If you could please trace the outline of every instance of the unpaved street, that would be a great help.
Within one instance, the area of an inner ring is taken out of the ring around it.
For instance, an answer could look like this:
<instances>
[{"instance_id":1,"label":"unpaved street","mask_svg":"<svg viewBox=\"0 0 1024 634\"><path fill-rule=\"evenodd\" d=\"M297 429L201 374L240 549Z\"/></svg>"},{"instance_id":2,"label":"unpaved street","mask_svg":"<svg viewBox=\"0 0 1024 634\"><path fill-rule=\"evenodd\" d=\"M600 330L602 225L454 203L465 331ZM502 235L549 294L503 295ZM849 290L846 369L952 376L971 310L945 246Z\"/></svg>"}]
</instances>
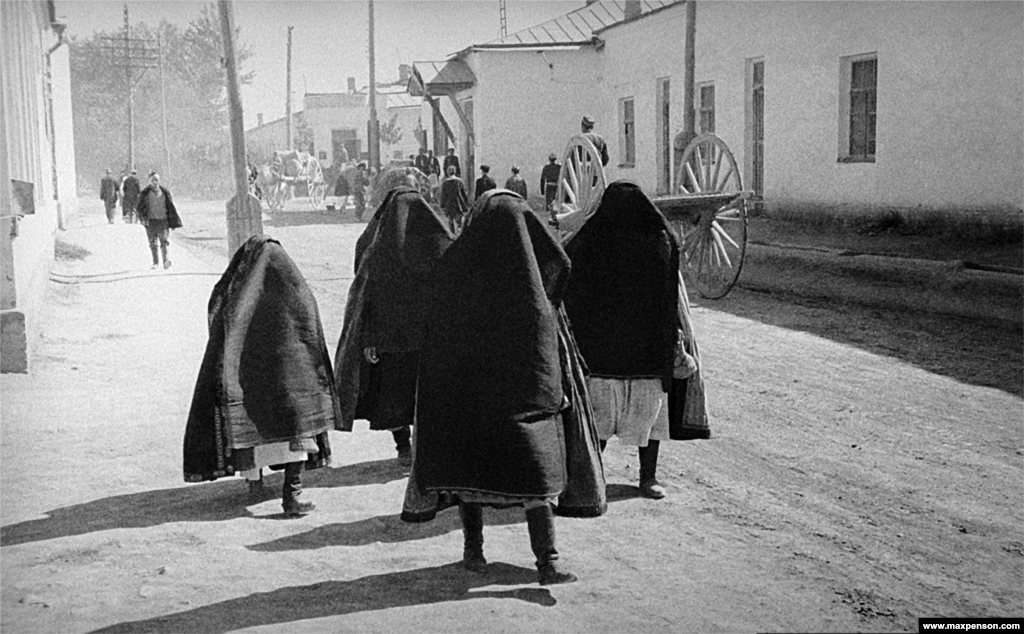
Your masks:
<instances>
[{"instance_id":1,"label":"unpaved street","mask_svg":"<svg viewBox=\"0 0 1024 634\"><path fill-rule=\"evenodd\" d=\"M462 571L460 522L454 509L425 525L406 525L398 519L407 478L394 462L390 436L358 426L352 434L331 433L336 464L304 478L317 511L301 520L281 520L279 498L247 506L244 483L235 478L191 486L181 482L181 444L191 393L206 341L205 310L210 291L227 261L220 205L180 203L186 227L172 239L173 269L151 273L141 227L108 225L89 207L59 239L89 251L83 260L58 260L33 373L1 377L0 629L6 632L436 632L713 632L916 631L919 616L1021 616L1024 612L1024 414L1020 325L819 301L786 302L769 293L738 289L723 301L697 303L694 314L709 390L713 440L663 444L659 472L670 496L659 502L636 497L637 457L613 441L604 456L610 503L607 515L590 520L557 519L560 551L581 582L544 589L537 585L522 510L485 512L487 576ZM317 296L330 351L336 346L352 269L352 247L364 224L295 207L266 226L298 263Z\"/></svg>"}]
</instances>

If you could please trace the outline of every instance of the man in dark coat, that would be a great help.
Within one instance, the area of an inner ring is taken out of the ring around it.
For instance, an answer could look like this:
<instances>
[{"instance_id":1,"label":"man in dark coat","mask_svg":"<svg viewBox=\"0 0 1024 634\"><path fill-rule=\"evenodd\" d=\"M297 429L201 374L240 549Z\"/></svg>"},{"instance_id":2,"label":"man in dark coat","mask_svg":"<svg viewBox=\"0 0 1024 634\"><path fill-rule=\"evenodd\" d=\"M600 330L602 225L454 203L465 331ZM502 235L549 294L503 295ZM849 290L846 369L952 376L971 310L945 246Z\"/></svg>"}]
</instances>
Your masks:
<instances>
[{"instance_id":1,"label":"man in dark coat","mask_svg":"<svg viewBox=\"0 0 1024 634\"><path fill-rule=\"evenodd\" d=\"M447 176L440 184L439 204L448 220L452 234L457 234L461 229L464 217L469 211L468 195L465 184L458 176L456 166L448 166L447 171Z\"/></svg>"},{"instance_id":2,"label":"man in dark coat","mask_svg":"<svg viewBox=\"0 0 1024 634\"><path fill-rule=\"evenodd\" d=\"M421 147L414 160L414 167L425 175L429 175L430 166L430 162L426 152L426 148Z\"/></svg>"},{"instance_id":3,"label":"man in dark coat","mask_svg":"<svg viewBox=\"0 0 1024 634\"><path fill-rule=\"evenodd\" d=\"M342 332L335 357L335 375L342 406L339 430L351 431L355 418L369 420L371 430L390 430L394 437L400 465L412 466L410 429L413 424L416 392L416 376L423 333L428 280L437 261L454 239L444 222L415 189L399 186L389 192L356 244L355 279L350 287Z\"/></svg>"},{"instance_id":4,"label":"man in dark coat","mask_svg":"<svg viewBox=\"0 0 1024 634\"><path fill-rule=\"evenodd\" d=\"M300 271L278 242L266 236L253 236L236 252L220 281L215 285L208 307L209 340L196 384L184 439L184 474L186 482L199 482L242 473L251 482L251 493L262 488L261 467L286 465L281 504L287 516L300 516L312 510L314 505L300 501L303 468L325 466L331 457L327 431L336 427L340 409L316 301Z\"/></svg>"},{"instance_id":5,"label":"man in dark coat","mask_svg":"<svg viewBox=\"0 0 1024 634\"><path fill-rule=\"evenodd\" d=\"M528 200L528 195L527 186L525 181L520 174L519 166L513 165L511 169L512 174L505 182L504 188L519 194L524 200Z\"/></svg>"},{"instance_id":6,"label":"man in dark coat","mask_svg":"<svg viewBox=\"0 0 1024 634\"><path fill-rule=\"evenodd\" d=\"M428 163L430 171L426 173L435 175L439 178L443 177L443 173L441 169L441 166L437 158L434 154L434 150L428 150Z\"/></svg>"},{"instance_id":7,"label":"man in dark coat","mask_svg":"<svg viewBox=\"0 0 1024 634\"><path fill-rule=\"evenodd\" d=\"M602 136L594 131L595 121L590 115L583 115L581 122L581 128L582 136L590 141L598 152L601 158L602 166L607 166L609 159L606 142Z\"/></svg>"},{"instance_id":8,"label":"man in dark coat","mask_svg":"<svg viewBox=\"0 0 1024 634\"><path fill-rule=\"evenodd\" d=\"M545 197L545 209L550 211L557 192L557 185L561 170L561 166L557 161L557 154L551 153L548 158L549 162L542 170L540 184L541 191Z\"/></svg>"},{"instance_id":9,"label":"man in dark coat","mask_svg":"<svg viewBox=\"0 0 1024 634\"><path fill-rule=\"evenodd\" d=\"M420 364L416 410L416 442L414 467L421 490L458 495L464 535L463 567L475 572L485 572L487 564L483 554L483 505L523 505L541 585L573 582L577 576L561 568L555 542L552 504L567 487L566 434L562 414L570 395L565 378L572 373L564 361L558 307L569 270L566 254L525 202L510 192L498 191L483 195L475 204L462 236L446 252L435 269Z\"/></svg>"},{"instance_id":10,"label":"man in dark coat","mask_svg":"<svg viewBox=\"0 0 1024 634\"><path fill-rule=\"evenodd\" d=\"M565 296L565 307L590 372L588 386L602 445L616 435L622 444L638 447L641 495L655 499L663 498L666 491L657 478L657 463L660 441L670 439L684 440L709 437L699 359L679 268L679 245L674 231L659 211L636 184L618 180L607 187L599 207L565 247L573 265Z\"/></svg>"},{"instance_id":11,"label":"man in dark coat","mask_svg":"<svg viewBox=\"0 0 1024 634\"><path fill-rule=\"evenodd\" d=\"M160 185L160 175L154 171L149 174L150 184L140 194L137 209L138 219L145 227L153 261L152 268L159 268L160 260L158 250L163 259L163 266L166 270L172 265L168 255L169 236L170 230L182 227L182 222L175 206L169 190Z\"/></svg>"},{"instance_id":12,"label":"man in dark coat","mask_svg":"<svg viewBox=\"0 0 1024 634\"><path fill-rule=\"evenodd\" d=\"M480 166L481 173L481 177L476 180L475 189L474 200L479 199L484 193L498 187L493 178L489 174L490 167L485 164Z\"/></svg>"},{"instance_id":13,"label":"man in dark coat","mask_svg":"<svg viewBox=\"0 0 1024 634\"><path fill-rule=\"evenodd\" d=\"M105 169L105 175L101 181L100 194L100 198L104 201L106 216L109 224L114 224L114 212L117 203L119 186L117 181L111 174L110 169Z\"/></svg>"},{"instance_id":14,"label":"man in dark coat","mask_svg":"<svg viewBox=\"0 0 1024 634\"><path fill-rule=\"evenodd\" d=\"M126 224L130 224L134 222L138 202L140 194L140 184L136 175L138 171L134 167L124 180L121 187L122 193L121 198L123 219Z\"/></svg>"},{"instance_id":15,"label":"man in dark coat","mask_svg":"<svg viewBox=\"0 0 1024 634\"><path fill-rule=\"evenodd\" d=\"M461 169L459 160L455 153L454 148L448 148L446 156L444 157L443 166L443 173L448 175L448 167L455 167L455 175L461 177Z\"/></svg>"}]
</instances>

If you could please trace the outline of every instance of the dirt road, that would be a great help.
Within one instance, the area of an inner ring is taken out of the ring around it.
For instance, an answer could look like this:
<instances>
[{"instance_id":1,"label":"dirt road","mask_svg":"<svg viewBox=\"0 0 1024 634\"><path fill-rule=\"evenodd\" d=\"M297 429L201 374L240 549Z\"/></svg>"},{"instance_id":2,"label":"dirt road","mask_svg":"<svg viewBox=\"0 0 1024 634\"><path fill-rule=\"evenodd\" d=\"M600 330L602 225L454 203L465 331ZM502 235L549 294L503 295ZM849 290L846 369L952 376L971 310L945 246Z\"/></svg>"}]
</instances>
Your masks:
<instances>
[{"instance_id":1,"label":"dirt road","mask_svg":"<svg viewBox=\"0 0 1024 634\"><path fill-rule=\"evenodd\" d=\"M818 302L795 304L740 289L721 302L699 303L694 313L710 394L714 439L663 446L660 473L670 496L659 502L636 497L637 457L613 441L605 454L610 508L602 519L558 519L560 551L582 581L552 588L537 587L522 511L486 512L485 540L491 572L479 577L458 568L462 536L453 510L426 525L406 525L398 519L406 478L393 459L390 436L358 427L353 434L332 433L335 466L307 474L308 496L319 508L303 520L279 520L279 499L246 506L243 482L233 479L192 486L181 482L181 439L195 377L205 344L205 303L227 257L213 239L224 234L217 205L185 206L186 232L175 235L173 273L150 273L139 227L105 226L99 215L85 215L61 239L90 251L85 259L59 262L32 376L2 376L0 624L4 632L334 632L338 631L595 632L916 631L919 616L1024 616L1024 447L1020 329L994 322L966 330L956 319ZM328 215L293 212L266 227L298 262L316 294L332 352L340 329L358 225Z\"/></svg>"}]
</instances>

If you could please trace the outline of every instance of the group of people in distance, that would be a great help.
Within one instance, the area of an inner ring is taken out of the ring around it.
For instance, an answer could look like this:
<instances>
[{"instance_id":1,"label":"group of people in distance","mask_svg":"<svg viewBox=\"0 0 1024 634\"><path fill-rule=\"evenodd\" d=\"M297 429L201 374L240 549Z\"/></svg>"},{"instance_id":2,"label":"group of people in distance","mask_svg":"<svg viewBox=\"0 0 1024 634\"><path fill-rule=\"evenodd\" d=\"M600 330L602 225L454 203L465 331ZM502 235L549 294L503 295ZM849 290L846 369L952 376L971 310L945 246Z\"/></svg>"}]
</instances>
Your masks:
<instances>
[{"instance_id":1,"label":"group of people in distance","mask_svg":"<svg viewBox=\"0 0 1024 634\"><path fill-rule=\"evenodd\" d=\"M160 174L154 170L149 173L147 186L141 190L136 168L132 168L120 183L111 175L111 169L106 169L100 187L100 198L104 201L106 216L109 224L114 224L117 200L121 199L123 222L130 225L137 221L144 226L152 258L152 269L158 269L162 261L164 270L171 267L171 261L168 256L169 238L170 231L182 227L182 222L169 190L160 184Z\"/></svg>"},{"instance_id":2,"label":"group of people in distance","mask_svg":"<svg viewBox=\"0 0 1024 634\"><path fill-rule=\"evenodd\" d=\"M661 441L710 438L700 358L679 266L679 242L664 217L636 184L618 180L607 187L597 211L565 244L515 190L493 188L478 195L457 234L414 187L392 188L369 221L356 246L355 269L333 364L328 354L316 302L298 269L278 242L266 236L253 236L236 253L208 303L209 342L197 381L184 441L184 477L191 483L240 474L249 480L252 493L259 497L263 467L284 468L283 511L294 518L314 509L301 498L301 472L330 462L328 430L353 431L356 420L368 420L371 429L392 432L400 462L410 467L401 518L411 522L431 521L442 510L457 505L464 536L462 564L470 573L488 572L483 546L484 507L522 506L541 585L577 581L560 558L555 539L555 515L598 518L608 510L602 452L612 437L638 449L640 496L660 500L667 493L656 472Z\"/></svg>"}]
</instances>

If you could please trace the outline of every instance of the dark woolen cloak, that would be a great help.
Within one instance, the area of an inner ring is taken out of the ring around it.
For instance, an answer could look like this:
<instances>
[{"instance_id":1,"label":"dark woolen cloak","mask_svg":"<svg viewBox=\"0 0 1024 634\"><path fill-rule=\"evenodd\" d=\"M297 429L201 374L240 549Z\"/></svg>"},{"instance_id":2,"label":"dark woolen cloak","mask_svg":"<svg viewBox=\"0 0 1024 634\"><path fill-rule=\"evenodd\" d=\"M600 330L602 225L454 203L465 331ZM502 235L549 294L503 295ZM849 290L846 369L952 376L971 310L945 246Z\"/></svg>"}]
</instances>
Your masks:
<instances>
[{"instance_id":1,"label":"dark woolen cloak","mask_svg":"<svg viewBox=\"0 0 1024 634\"><path fill-rule=\"evenodd\" d=\"M560 414L565 406L562 371L559 356L559 329L556 309L569 271L569 260L557 242L521 198L503 189L481 198L474 207L468 227L436 265L421 359L416 417L416 467L419 486L425 491L471 491L516 498L556 497L566 485L565 439Z\"/></svg>"},{"instance_id":2,"label":"dark woolen cloak","mask_svg":"<svg viewBox=\"0 0 1024 634\"><path fill-rule=\"evenodd\" d=\"M608 186L597 210L565 248L573 267L566 293L565 305L583 356L593 376L605 378L661 378L666 392L670 387L675 346L678 329L678 285L679 245L674 233L663 216L637 185L624 181L617 181Z\"/></svg>"},{"instance_id":3,"label":"dark woolen cloak","mask_svg":"<svg viewBox=\"0 0 1024 634\"><path fill-rule=\"evenodd\" d=\"M197 381L184 438L184 477L189 482L212 480L253 466L253 447L315 436L321 451L307 463L307 467L323 466L331 456L326 431L336 426L340 410L317 304L300 271L278 242L266 236L254 236L237 250L221 280L215 285L208 307L209 340Z\"/></svg>"},{"instance_id":4,"label":"dark woolen cloak","mask_svg":"<svg viewBox=\"0 0 1024 634\"><path fill-rule=\"evenodd\" d=\"M678 332L682 329L688 353L699 359L689 322L689 313L679 272L679 246L675 233L657 208L635 183L617 180L608 186L595 213L567 244L566 251L572 262L572 271L566 292L565 305L584 359L594 377L621 379L660 379L669 401L670 438L682 440L709 436L702 378L699 372L688 379L673 379L672 369Z\"/></svg>"},{"instance_id":5,"label":"dark woolen cloak","mask_svg":"<svg viewBox=\"0 0 1024 634\"><path fill-rule=\"evenodd\" d=\"M427 290L432 269L454 239L444 222L415 189L400 186L388 193L356 244L355 278L350 288L343 327L335 357L335 374L342 412L339 429L349 431L355 418L370 420L370 429L386 429L411 424L415 405L416 374L427 306ZM362 355L365 347L375 347L381 360L376 364L369 364Z\"/></svg>"}]
</instances>

